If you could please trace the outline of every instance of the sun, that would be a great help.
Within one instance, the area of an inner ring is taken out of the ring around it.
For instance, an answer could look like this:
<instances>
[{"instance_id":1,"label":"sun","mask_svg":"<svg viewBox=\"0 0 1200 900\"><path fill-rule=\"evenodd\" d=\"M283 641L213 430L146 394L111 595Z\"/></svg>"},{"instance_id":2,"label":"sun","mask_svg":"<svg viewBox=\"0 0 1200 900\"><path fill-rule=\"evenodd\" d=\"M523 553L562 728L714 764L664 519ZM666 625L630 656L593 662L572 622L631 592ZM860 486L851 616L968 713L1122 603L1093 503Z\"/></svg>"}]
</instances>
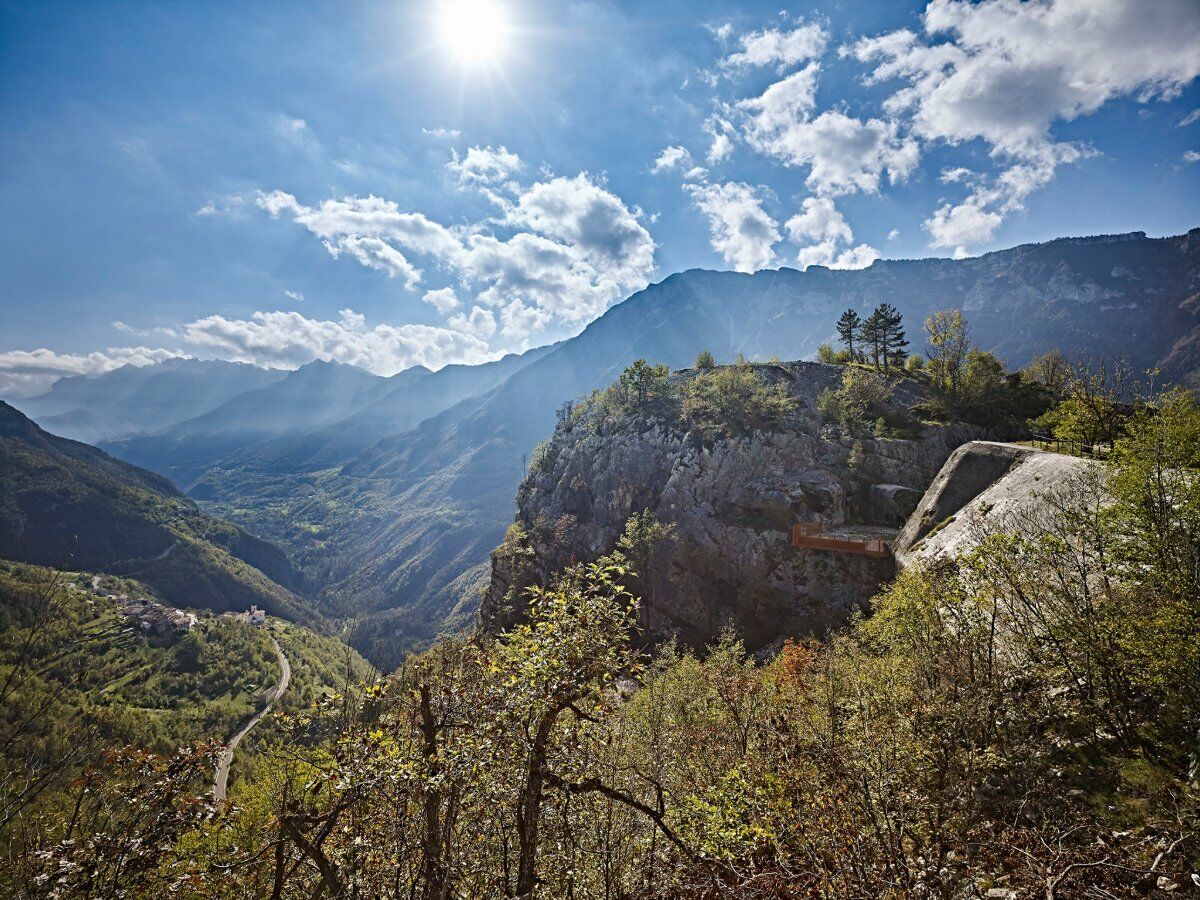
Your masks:
<instances>
[{"instance_id":1,"label":"sun","mask_svg":"<svg viewBox=\"0 0 1200 900\"><path fill-rule=\"evenodd\" d=\"M466 64L479 64L497 61L507 48L510 29L510 24L506 8L502 0L441 0L440 5L438 27L441 41L449 52L460 62Z\"/></svg>"}]
</instances>

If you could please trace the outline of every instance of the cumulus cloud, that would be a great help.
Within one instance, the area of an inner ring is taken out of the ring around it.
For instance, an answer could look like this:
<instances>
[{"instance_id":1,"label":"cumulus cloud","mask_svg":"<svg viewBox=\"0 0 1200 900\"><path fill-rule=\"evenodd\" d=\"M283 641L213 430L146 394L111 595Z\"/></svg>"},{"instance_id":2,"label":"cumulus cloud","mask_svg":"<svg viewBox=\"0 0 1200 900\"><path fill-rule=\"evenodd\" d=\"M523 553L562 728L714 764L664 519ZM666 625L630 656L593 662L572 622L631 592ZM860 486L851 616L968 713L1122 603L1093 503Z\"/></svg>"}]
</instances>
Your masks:
<instances>
[{"instance_id":1,"label":"cumulus cloud","mask_svg":"<svg viewBox=\"0 0 1200 900\"><path fill-rule=\"evenodd\" d=\"M1188 163L1200 162L1200 151L1196 151L1186 151L1183 155L1183 160Z\"/></svg>"},{"instance_id":2,"label":"cumulus cloud","mask_svg":"<svg viewBox=\"0 0 1200 900\"><path fill-rule=\"evenodd\" d=\"M427 325L379 325L368 327L362 315L346 308L336 321L307 318L296 312L256 312L247 319L230 319L217 315L200 318L183 326L182 331L188 343L228 360L272 367L294 368L315 360L335 361L355 365L381 375L389 375L414 365L438 368L450 362L480 363L496 356L481 338L455 330Z\"/></svg>"},{"instance_id":3,"label":"cumulus cloud","mask_svg":"<svg viewBox=\"0 0 1200 900\"><path fill-rule=\"evenodd\" d=\"M1135 95L1141 100L1175 97L1185 84L1200 74L1200 20L1193 0L1161 0L1149 4L1135 0L986 0L976 3L963 0L932 0L923 16L926 40L907 30L858 41L850 50L858 59L876 64L870 79L875 82L898 80L908 83L887 100L889 110L910 114L915 128L922 137L956 142L980 137L996 148L1014 152L1047 141L1051 123L1094 112L1114 96Z\"/></svg>"},{"instance_id":4,"label":"cumulus cloud","mask_svg":"<svg viewBox=\"0 0 1200 900\"><path fill-rule=\"evenodd\" d=\"M457 308L461 304L453 288L446 287L428 291L423 296L423 301L432 304L441 314L446 314Z\"/></svg>"},{"instance_id":5,"label":"cumulus cloud","mask_svg":"<svg viewBox=\"0 0 1200 900\"><path fill-rule=\"evenodd\" d=\"M1074 145L1046 143L1037 147L1029 147L1021 159L990 178L981 178L966 170L943 173L943 181L955 182L966 181L974 185L969 196L957 204L947 203L939 208L923 223L931 238L931 245L938 248L956 248L961 255L966 253L966 246L989 242L1007 215L1023 208L1026 198L1053 178L1058 166L1078 160L1086 152Z\"/></svg>"},{"instance_id":6,"label":"cumulus cloud","mask_svg":"<svg viewBox=\"0 0 1200 900\"><path fill-rule=\"evenodd\" d=\"M493 311L476 305L472 309L470 314L457 314L450 317L447 323L450 327L485 341L495 333L497 326Z\"/></svg>"},{"instance_id":7,"label":"cumulus cloud","mask_svg":"<svg viewBox=\"0 0 1200 900\"><path fill-rule=\"evenodd\" d=\"M712 139L706 158L710 164L716 164L726 159L732 154L736 129L724 116L714 115L705 120L704 127Z\"/></svg>"},{"instance_id":8,"label":"cumulus cloud","mask_svg":"<svg viewBox=\"0 0 1200 900\"><path fill-rule=\"evenodd\" d=\"M461 184L496 184L504 181L522 168L522 161L518 155L509 151L503 146L498 148L473 146L469 149L463 157L453 150L452 159L447 165L448 169L456 174Z\"/></svg>"},{"instance_id":9,"label":"cumulus cloud","mask_svg":"<svg viewBox=\"0 0 1200 900\"><path fill-rule=\"evenodd\" d=\"M661 151L651 170L651 174L660 174L684 166L691 166L691 155L687 149L681 146L668 146Z\"/></svg>"},{"instance_id":10,"label":"cumulus cloud","mask_svg":"<svg viewBox=\"0 0 1200 900\"><path fill-rule=\"evenodd\" d=\"M302 204L292 195L278 190L259 194L258 205L274 217L287 216L313 233L335 257L345 253L363 264L400 278L411 288L421 280L421 270L411 263L405 253L427 257L443 269L456 273L463 289L475 292L475 299L481 306L503 308L515 301L541 310L545 315L513 317L512 321L571 325L592 319L625 294L645 286L654 268L654 242L634 211L590 175L583 173L572 178L550 176L525 188L513 183L497 219L468 226L447 227L421 214L401 210L395 202L372 196L328 199L313 207ZM500 170L477 160L468 167L471 181L495 178ZM497 225L508 233L497 234L490 230ZM447 303L450 295L435 294ZM469 154L458 163L467 165Z\"/></svg>"},{"instance_id":11,"label":"cumulus cloud","mask_svg":"<svg viewBox=\"0 0 1200 900\"><path fill-rule=\"evenodd\" d=\"M998 176L978 183L962 202L940 206L925 224L935 246L965 249L964 244L988 241L1007 215L1022 208L1028 194L1053 178L1057 166L1082 158L1087 149L1054 141L1050 131L1055 121L1069 121L1094 112L1115 97L1133 96L1141 102L1173 98L1200 73L1200 20L1193 0L1169 0L1148 4L1132 0L981 0L932 0L923 16L923 36L905 29L858 41L844 51L873 67L867 81L878 84L901 84L883 103L889 115L905 118L915 135L927 142L942 141L952 144L980 139L1006 167ZM967 176L951 169L949 181L966 180Z\"/></svg>"},{"instance_id":12,"label":"cumulus cloud","mask_svg":"<svg viewBox=\"0 0 1200 900\"><path fill-rule=\"evenodd\" d=\"M696 205L708 218L713 249L720 253L727 264L742 272L752 272L769 266L775 262L774 245L781 239L777 222L764 210L758 190L745 183L731 182L721 184L685 185Z\"/></svg>"},{"instance_id":13,"label":"cumulus cloud","mask_svg":"<svg viewBox=\"0 0 1200 900\"><path fill-rule=\"evenodd\" d=\"M409 289L415 288L422 278L422 272L411 264L403 254L385 241L379 238L348 235L324 243L327 250L336 259L343 252L347 252L365 266L386 272L389 277L399 277Z\"/></svg>"},{"instance_id":14,"label":"cumulus cloud","mask_svg":"<svg viewBox=\"0 0 1200 900\"><path fill-rule=\"evenodd\" d=\"M132 347L128 348L111 348L86 354L62 354L43 348L30 351L16 351L0 352L0 396L13 399L36 396L46 391L62 377L81 375L94 376L128 365L145 366L184 356L182 352L159 348Z\"/></svg>"},{"instance_id":15,"label":"cumulus cloud","mask_svg":"<svg viewBox=\"0 0 1200 900\"><path fill-rule=\"evenodd\" d=\"M740 50L723 58L722 65L727 68L742 68L778 65L780 71L802 62L819 57L824 52L828 39L828 32L818 23L807 23L790 30L768 29L747 33L739 38Z\"/></svg>"},{"instance_id":16,"label":"cumulus cloud","mask_svg":"<svg viewBox=\"0 0 1200 900\"><path fill-rule=\"evenodd\" d=\"M859 191L874 193L878 191L884 174L893 183L904 180L916 166L920 156L917 141L902 135L898 122L875 119L861 120L834 108L812 117L819 66L813 63L803 69L768 87L761 96L742 101L738 105L746 116L744 131L748 142L755 150L781 160L786 166L809 167L806 185L819 194L836 195Z\"/></svg>"},{"instance_id":17,"label":"cumulus cloud","mask_svg":"<svg viewBox=\"0 0 1200 900\"><path fill-rule=\"evenodd\" d=\"M824 197L810 197L803 202L801 211L787 221L784 226L789 238L800 247L797 259L804 269L811 265L823 265L832 268L858 269L869 265L880 256L876 249L864 243L851 247L853 231L831 199Z\"/></svg>"}]
</instances>

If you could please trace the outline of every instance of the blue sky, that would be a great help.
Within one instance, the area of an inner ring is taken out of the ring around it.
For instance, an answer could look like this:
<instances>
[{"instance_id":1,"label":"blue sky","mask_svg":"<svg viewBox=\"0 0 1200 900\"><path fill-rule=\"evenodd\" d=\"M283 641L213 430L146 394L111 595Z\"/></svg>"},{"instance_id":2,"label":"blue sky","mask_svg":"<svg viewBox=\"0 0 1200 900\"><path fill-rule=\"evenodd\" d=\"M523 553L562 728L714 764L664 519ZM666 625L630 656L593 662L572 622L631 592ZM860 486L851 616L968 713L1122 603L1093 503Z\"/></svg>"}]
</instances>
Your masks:
<instances>
[{"instance_id":1,"label":"blue sky","mask_svg":"<svg viewBox=\"0 0 1200 900\"><path fill-rule=\"evenodd\" d=\"M189 354L292 368L315 358L339 359L386 374L415 363L475 362L573 334L613 303L651 281L689 267L862 266L877 258L963 255L1062 235L1142 230L1161 236L1195 228L1200 194L1200 7L1192 0L1082 0L774 3L434 0L344 3L3 3L0 17L0 397L37 393L58 377Z\"/></svg>"}]
</instances>

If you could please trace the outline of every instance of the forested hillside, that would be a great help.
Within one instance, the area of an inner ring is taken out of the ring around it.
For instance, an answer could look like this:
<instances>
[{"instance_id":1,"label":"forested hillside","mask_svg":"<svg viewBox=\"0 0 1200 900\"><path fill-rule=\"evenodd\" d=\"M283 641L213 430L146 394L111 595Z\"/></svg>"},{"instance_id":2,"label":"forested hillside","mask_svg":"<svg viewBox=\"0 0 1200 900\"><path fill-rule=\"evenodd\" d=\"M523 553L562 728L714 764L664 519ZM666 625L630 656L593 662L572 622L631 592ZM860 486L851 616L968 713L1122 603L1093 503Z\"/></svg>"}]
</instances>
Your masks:
<instances>
[{"instance_id":1,"label":"forested hillside","mask_svg":"<svg viewBox=\"0 0 1200 900\"><path fill-rule=\"evenodd\" d=\"M211 770L202 751L164 759L120 756L63 800L75 813L31 836L3 873L10 893L29 897L48 884L61 894L117 892L202 898L375 896L784 900L795 897L865 900L882 897L1095 898L1193 894L1200 877L1200 800L1196 792L1200 698L1200 403L1177 389L1119 408L1122 422L1102 461L1043 484L1037 514L989 520L961 554L912 564L872 599L869 612L820 637L795 636L776 651L751 655L732 631L694 652L674 643L641 649L639 588L654 581L655 556L642 553L656 517L633 517L614 550L594 562L569 565L525 593L525 611L503 630L440 642L379 682L282 719L236 804L218 809L198 799ZM746 405L702 407L693 414L763 433L781 410L769 387Z\"/></svg>"},{"instance_id":2,"label":"forested hillside","mask_svg":"<svg viewBox=\"0 0 1200 900\"><path fill-rule=\"evenodd\" d=\"M271 612L301 621L316 621L316 614L288 588L299 587L300 578L282 551L239 528L205 514L166 479L113 458L90 446L49 435L12 407L0 402L0 558L138 578L177 605L224 611L258 605Z\"/></svg>"}]
</instances>

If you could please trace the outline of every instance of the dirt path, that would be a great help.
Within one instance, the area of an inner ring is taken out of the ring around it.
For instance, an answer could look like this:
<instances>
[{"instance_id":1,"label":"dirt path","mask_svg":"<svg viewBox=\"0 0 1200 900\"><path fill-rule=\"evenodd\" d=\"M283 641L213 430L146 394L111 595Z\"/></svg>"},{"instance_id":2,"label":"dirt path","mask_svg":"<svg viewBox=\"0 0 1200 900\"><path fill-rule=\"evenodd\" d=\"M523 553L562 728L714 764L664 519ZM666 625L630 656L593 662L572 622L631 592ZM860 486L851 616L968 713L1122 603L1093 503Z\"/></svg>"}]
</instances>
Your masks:
<instances>
[{"instance_id":1,"label":"dirt path","mask_svg":"<svg viewBox=\"0 0 1200 900\"><path fill-rule=\"evenodd\" d=\"M277 641L272 637L271 639L277 654L281 668L281 677L263 709L250 718L229 740L226 747L219 757L214 779L213 794L215 801L222 804L226 798L229 770L236 748L243 738L270 712L274 705L287 689L291 674L290 664Z\"/></svg>"}]
</instances>

